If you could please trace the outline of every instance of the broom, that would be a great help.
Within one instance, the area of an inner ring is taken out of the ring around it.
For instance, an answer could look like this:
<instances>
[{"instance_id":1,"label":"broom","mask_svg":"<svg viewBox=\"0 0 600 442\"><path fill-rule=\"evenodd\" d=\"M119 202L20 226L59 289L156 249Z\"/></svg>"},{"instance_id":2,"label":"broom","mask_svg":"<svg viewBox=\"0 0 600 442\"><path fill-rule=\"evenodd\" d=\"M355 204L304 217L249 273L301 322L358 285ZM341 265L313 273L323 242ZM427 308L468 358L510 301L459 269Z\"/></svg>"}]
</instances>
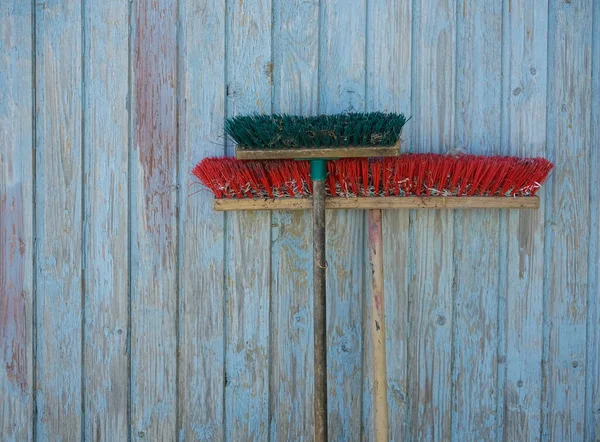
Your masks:
<instances>
[{"instance_id":1,"label":"broom","mask_svg":"<svg viewBox=\"0 0 600 442\"><path fill-rule=\"evenodd\" d=\"M369 255L372 274L372 339L375 373L374 391L376 440L385 440L387 436L387 413L385 359L385 335L383 307L383 273L381 219L381 208L537 208L540 204L535 194L551 170L552 164L543 158L523 159L511 157L487 157L464 155L407 154L397 158L347 159L314 165L304 161L241 161L230 158L209 158L202 160L192 171L215 195L215 210L243 210L306 209L311 207L311 199L315 202L313 221L315 233L315 436L317 440L327 440L326 405L326 386L324 245L324 208L369 208ZM255 116L228 120L225 131L238 141L237 157L253 158L250 146L262 146L255 158L322 158L326 155L333 156L343 150L343 156L371 156L376 150L379 155L397 154L399 146L390 147L373 144L382 141L391 144L397 137L405 121L403 116L392 115L398 125L386 132L380 129L386 125L367 125L365 121L377 122L389 114L374 113L323 117ZM350 143L367 144L367 149L354 147ZM330 122L315 130L315 126L329 118ZM326 165L328 173L326 183L323 171ZM316 125L306 124L311 117ZM395 130L395 136L384 137Z\"/></svg>"},{"instance_id":2,"label":"broom","mask_svg":"<svg viewBox=\"0 0 600 442\"><path fill-rule=\"evenodd\" d=\"M406 120L403 114L372 112L313 116L271 115L250 115L234 117L225 122L225 132L236 141L236 155L237 159L259 160L282 159L310 159L310 184L312 193L313 253L314 352L314 365L315 377L314 400L315 436L317 441L327 440L327 413L326 290L325 215L325 185L327 158L391 156L399 154L399 137ZM259 173L258 178L266 178Z\"/></svg>"}]
</instances>

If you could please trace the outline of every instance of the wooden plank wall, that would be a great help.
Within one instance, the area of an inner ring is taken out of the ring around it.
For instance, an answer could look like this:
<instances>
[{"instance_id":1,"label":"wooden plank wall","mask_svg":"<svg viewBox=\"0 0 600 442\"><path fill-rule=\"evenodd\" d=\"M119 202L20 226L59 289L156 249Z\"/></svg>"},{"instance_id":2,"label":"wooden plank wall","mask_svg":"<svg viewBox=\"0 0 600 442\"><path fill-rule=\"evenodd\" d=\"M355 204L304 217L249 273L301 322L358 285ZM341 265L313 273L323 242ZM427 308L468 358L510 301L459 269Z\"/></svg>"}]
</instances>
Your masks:
<instances>
[{"instance_id":1,"label":"wooden plank wall","mask_svg":"<svg viewBox=\"0 0 600 442\"><path fill-rule=\"evenodd\" d=\"M532 440L559 441L600 440L600 313L599 300L600 242L600 0L488 0L477 3L443 0L294 0L0 1L0 440L311 440L313 421L311 231L309 212L214 213L211 195L191 179L190 170L201 158L234 152L222 132L225 117L250 112L326 113L350 110L394 110L413 115L403 138L403 149L418 152L460 150L478 153L549 157L557 166L541 193L540 211L385 211L384 218L390 440ZM367 292L365 212L350 210L328 213L328 326L329 432L333 440L373 440L373 416Z\"/></svg>"}]
</instances>

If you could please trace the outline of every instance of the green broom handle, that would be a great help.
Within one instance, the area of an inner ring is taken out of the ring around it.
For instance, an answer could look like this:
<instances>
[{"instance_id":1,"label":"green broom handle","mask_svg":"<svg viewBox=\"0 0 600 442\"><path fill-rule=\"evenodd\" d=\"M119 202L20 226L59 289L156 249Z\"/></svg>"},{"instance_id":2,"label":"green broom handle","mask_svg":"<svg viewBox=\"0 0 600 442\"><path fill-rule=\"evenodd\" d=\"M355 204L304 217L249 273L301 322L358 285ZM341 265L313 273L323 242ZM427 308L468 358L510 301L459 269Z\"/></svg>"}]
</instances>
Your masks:
<instances>
[{"instance_id":1,"label":"green broom handle","mask_svg":"<svg viewBox=\"0 0 600 442\"><path fill-rule=\"evenodd\" d=\"M313 209L312 213L313 227L313 273L314 335L314 398L315 442L326 442L328 438L327 413L327 372L326 309L326 276L325 211L325 194L326 160L311 160L311 177L313 184Z\"/></svg>"}]
</instances>

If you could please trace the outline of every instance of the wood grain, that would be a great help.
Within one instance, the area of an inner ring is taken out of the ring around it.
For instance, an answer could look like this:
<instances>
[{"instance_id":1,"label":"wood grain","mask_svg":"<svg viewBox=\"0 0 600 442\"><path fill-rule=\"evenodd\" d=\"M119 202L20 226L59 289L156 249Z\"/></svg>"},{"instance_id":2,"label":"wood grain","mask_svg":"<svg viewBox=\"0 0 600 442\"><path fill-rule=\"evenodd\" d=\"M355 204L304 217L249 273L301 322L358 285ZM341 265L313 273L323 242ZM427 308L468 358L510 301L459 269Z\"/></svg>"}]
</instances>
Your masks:
<instances>
[{"instance_id":1,"label":"wood grain","mask_svg":"<svg viewBox=\"0 0 600 442\"><path fill-rule=\"evenodd\" d=\"M177 122L177 3L173 0L158 0L151 2L139 2L134 5L133 28L132 93L134 97L132 122L133 150L130 154L131 167L130 186L131 234L131 385L131 437L137 440L173 440L176 436L176 395L177 267Z\"/></svg>"},{"instance_id":2,"label":"wood grain","mask_svg":"<svg viewBox=\"0 0 600 442\"><path fill-rule=\"evenodd\" d=\"M33 406L32 391L33 386L32 321L33 299L33 180L31 174L33 167L32 148L33 144L32 127L33 112L32 69L32 5L15 0L0 3L0 89L2 97L0 101L0 131L2 142L0 153L0 399L0 434L5 441L23 441L32 439Z\"/></svg>"},{"instance_id":3,"label":"wood grain","mask_svg":"<svg viewBox=\"0 0 600 442\"><path fill-rule=\"evenodd\" d=\"M506 231L506 256L499 257L506 260L506 274L500 276L504 279L505 293L501 294L506 306L506 338L500 354L507 361L498 368L505 371L504 401L502 405L504 412L504 440L537 440L540 436L542 375L540 362L542 358L544 236L543 208L539 211L510 212L505 216L506 223L502 226ZM505 29L504 41L509 63L508 88L503 99L507 100L508 126L508 143L503 154L531 157L545 156L545 138L547 70L541 67L547 66L547 39L548 11L546 2L534 0L512 0L508 25Z\"/></svg>"},{"instance_id":4,"label":"wood grain","mask_svg":"<svg viewBox=\"0 0 600 442\"><path fill-rule=\"evenodd\" d=\"M244 160L294 159L324 159L347 158L374 157L386 157L399 155L400 151L400 140L393 146L375 146L363 147L359 146L347 147L323 148L305 148L283 149L263 149L257 150L236 148L236 158Z\"/></svg>"},{"instance_id":5,"label":"wood grain","mask_svg":"<svg viewBox=\"0 0 600 442\"><path fill-rule=\"evenodd\" d=\"M270 249L271 238L269 213L231 213L226 218L225 270L226 280L226 356L225 419L227 440L267 440L269 433L269 345L270 279L271 268ZM227 116L257 112L267 113L271 110L272 88L271 32L272 20L272 0L260 0L253 2L242 2L231 0L227 4L226 78L228 95L227 105ZM229 153L233 153L232 145Z\"/></svg>"},{"instance_id":6,"label":"wood grain","mask_svg":"<svg viewBox=\"0 0 600 442\"><path fill-rule=\"evenodd\" d=\"M128 169L128 111L126 106L128 93L127 73L128 67L128 5L120 0L110 0L93 7L91 0L84 2L85 31L84 66L85 83L84 100L86 107L84 111L85 183L84 213L86 222L86 241L84 245L87 254L84 275L84 285L86 289L84 343L84 363L86 368L84 382L84 438L109 441L126 439L129 432L127 410L129 386L127 342L128 338Z\"/></svg>"},{"instance_id":7,"label":"wood grain","mask_svg":"<svg viewBox=\"0 0 600 442\"><path fill-rule=\"evenodd\" d=\"M183 2L180 7L181 31L180 63L181 93L185 106L182 110L179 129L181 152L180 180L181 198L180 234L181 254L181 292L179 306L180 313L179 374L178 428L180 440L219 441L224 439L225 432L224 423L225 358L224 349L224 216L212 210L211 195L190 185L190 172L196 163L205 157L225 154L222 140L225 111L225 1L204 0L199 2Z\"/></svg>"},{"instance_id":8,"label":"wood grain","mask_svg":"<svg viewBox=\"0 0 600 442\"><path fill-rule=\"evenodd\" d=\"M270 380L271 440L311 440L313 436L313 402L314 380L313 357L312 246L312 225L310 212L274 211L272 215L271 288L271 363ZM306 23L318 23L319 5L313 2L275 0L273 6L273 112L284 112L297 115L313 115L317 113L318 79L318 27Z\"/></svg>"},{"instance_id":9,"label":"wood grain","mask_svg":"<svg viewBox=\"0 0 600 442\"><path fill-rule=\"evenodd\" d=\"M410 261L407 251L409 247L409 212L400 210L384 210L382 214L384 267L384 287L386 323L386 370L387 374L389 439L393 441L407 440L409 435L407 425L408 408L407 393L409 388L408 359L409 316L408 311L408 268ZM368 0L367 5L366 81L366 111L401 112L411 116L412 65L413 23L413 2L397 0ZM373 408L370 403L371 397L373 373L371 346L363 348L363 440L373 440L374 432ZM403 150L411 151L414 147L412 143L412 136L417 121L413 119L408 122L402 137ZM363 328L363 342L371 342L371 328L367 326ZM366 326L372 320L369 309L365 309L364 318ZM366 272L365 287L369 290L371 284L370 273Z\"/></svg>"},{"instance_id":10,"label":"wood grain","mask_svg":"<svg viewBox=\"0 0 600 442\"><path fill-rule=\"evenodd\" d=\"M362 417L364 412L371 413L364 409L362 401L363 377L369 372L363 372L362 343L364 284L365 221L364 212L347 210L328 213L326 222L327 238L327 301L328 341L329 437L333 440L359 440L362 436ZM333 0L321 3L320 20L319 75L319 113L335 113L349 110L360 111L365 110L366 64L366 4L365 0Z\"/></svg>"},{"instance_id":11,"label":"wood grain","mask_svg":"<svg viewBox=\"0 0 600 442\"><path fill-rule=\"evenodd\" d=\"M454 213L446 210L434 211L415 211L411 218L411 237L413 253L410 259L410 314L408 377L413 380L408 399L410 436L412 440L448 440L451 435L452 403L452 336L454 312L452 283L453 279ZM415 44L413 56L414 110L413 151L442 153L454 149L456 112L455 105L456 57L456 1L439 0L434 2L422 1L415 2L413 30Z\"/></svg>"},{"instance_id":12,"label":"wood grain","mask_svg":"<svg viewBox=\"0 0 600 442\"><path fill-rule=\"evenodd\" d=\"M592 0L567 4L551 3L548 36L553 51L549 53L548 124L547 128L548 154L555 162L557 171L547 190L551 199L546 214L547 225L545 307L549 325L545 330L545 345L542 399L543 413L542 436L543 440L582 440L584 436L587 307L590 204L589 195L581 189L590 189L590 149L595 149L591 143L591 73Z\"/></svg>"},{"instance_id":13,"label":"wood grain","mask_svg":"<svg viewBox=\"0 0 600 442\"><path fill-rule=\"evenodd\" d=\"M454 293L452 396L452 439L491 440L496 438L497 429L502 423L497 420L497 371L499 270L499 215L497 211L480 210L455 213L454 276ZM502 3L491 1L476 5L464 1L458 2L456 94L456 146L477 154L491 154L499 152L501 140L501 89Z\"/></svg>"},{"instance_id":14,"label":"wood grain","mask_svg":"<svg viewBox=\"0 0 600 442\"><path fill-rule=\"evenodd\" d=\"M586 365L586 393L585 440L598 440L600 436L600 339L593 339L600 335L600 291L599 284L600 264L600 195L598 190L600 186L600 177L597 172L600 168L600 157L598 149L592 148L590 152L590 191L591 213L590 224L589 257L587 313L587 347L588 361ZM591 96L592 115L591 146L600 146L600 2L595 0L593 4L592 55L592 75Z\"/></svg>"},{"instance_id":15,"label":"wood grain","mask_svg":"<svg viewBox=\"0 0 600 442\"><path fill-rule=\"evenodd\" d=\"M325 209L457 209L539 209L539 196L514 198L500 197L358 197L354 198L332 197L326 197ZM279 199L214 199L214 210L221 211L268 210L309 210L312 206L312 198L283 198Z\"/></svg>"},{"instance_id":16,"label":"wood grain","mask_svg":"<svg viewBox=\"0 0 600 442\"><path fill-rule=\"evenodd\" d=\"M36 228L37 244L36 269L37 291L36 295L37 365L35 371L37 382L36 400L37 416L35 425L37 437L42 440L72 440L81 438L82 398L82 303L83 298L82 275L82 110L82 38L81 5L79 1L68 1L36 4L36 154Z\"/></svg>"}]
</instances>

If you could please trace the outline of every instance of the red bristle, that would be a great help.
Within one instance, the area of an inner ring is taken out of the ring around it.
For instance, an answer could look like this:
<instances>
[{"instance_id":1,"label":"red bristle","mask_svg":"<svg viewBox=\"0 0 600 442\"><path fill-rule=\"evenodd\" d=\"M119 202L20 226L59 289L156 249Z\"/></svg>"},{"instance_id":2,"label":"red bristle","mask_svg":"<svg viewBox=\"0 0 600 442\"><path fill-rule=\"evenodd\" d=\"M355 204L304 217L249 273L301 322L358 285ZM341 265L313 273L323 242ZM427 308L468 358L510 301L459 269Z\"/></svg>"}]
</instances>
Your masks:
<instances>
[{"instance_id":1,"label":"red bristle","mask_svg":"<svg viewBox=\"0 0 600 442\"><path fill-rule=\"evenodd\" d=\"M510 194L516 196L534 195L546 179L553 166L550 162L543 158L523 159L512 157L488 157L464 155L458 157L430 154L407 154L394 158L374 159L346 159L328 162L327 184L330 194L345 197L371 195L430 195L434 194L449 195L479 195L486 196ZM269 197L273 198L306 196L312 193L309 162L288 160L260 162L254 161L242 161L231 158L206 158L195 166L192 173L219 198L256 198Z\"/></svg>"},{"instance_id":2,"label":"red bristle","mask_svg":"<svg viewBox=\"0 0 600 442\"><path fill-rule=\"evenodd\" d=\"M330 195L335 196L336 194L336 171L335 162L330 160L327 164L328 174L326 180L327 185L328 189Z\"/></svg>"},{"instance_id":3,"label":"red bristle","mask_svg":"<svg viewBox=\"0 0 600 442\"><path fill-rule=\"evenodd\" d=\"M472 196L478 191L480 184L488 170L490 166L490 159L483 157L474 157L471 162L473 169L473 175L467 192L467 196Z\"/></svg>"},{"instance_id":4,"label":"red bristle","mask_svg":"<svg viewBox=\"0 0 600 442\"><path fill-rule=\"evenodd\" d=\"M378 160L371 162L371 172L373 183L374 195L379 195L380 193L381 176L383 167L383 163Z\"/></svg>"},{"instance_id":5,"label":"red bristle","mask_svg":"<svg viewBox=\"0 0 600 442\"><path fill-rule=\"evenodd\" d=\"M518 180L521 173L521 169L516 159L512 159L510 166L507 171L505 175L499 191L500 195L504 196L514 185L515 181Z\"/></svg>"},{"instance_id":6,"label":"red bristle","mask_svg":"<svg viewBox=\"0 0 600 442\"><path fill-rule=\"evenodd\" d=\"M369 191L369 176L370 160L357 160L361 162L359 162L359 166L361 170L361 195L367 196Z\"/></svg>"},{"instance_id":7,"label":"red bristle","mask_svg":"<svg viewBox=\"0 0 600 442\"><path fill-rule=\"evenodd\" d=\"M426 196L430 196L431 192L435 185L438 179L439 171L441 164L441 157L437 155L427 155L427 164L425 172L425 190Z\"/></svg>"},{"instance_id":8,"label":"red bristle","mask_svg":"<svg viewBox=\"0 0 600 442\"><path fill-rule=\"evenodd\" d=\"M471 183L477 168L477 164L474 160L474 156L468 155L469 156L464 156L460 159L464 164L459 187L457 194L459 196L465 196L468 185Z\"/></svg>"},{"instance_id":9,"label":"red bristle","mask_svg":"<svg viewBox=\"0 0 600 442\"><path fill-rule=\"evenodd\" d=\"M439 157L442 158L438 176L436 180L437 184L437 189L440 194L444 192L448 183L450 171L456 162L456 158L448 155L444 155Z\"/></svg>"},{"instance_id":10,"label":"red bristle","mask_svg":"<svg viewBox=\"0 0 600 442\"><path fill-rule=\"evenodd\" d=\"M393 176L393 161L397 160L394 158L385 158L383 161L383 192L384 196L389 196L390 192L393 187L393 182L392 184Z\"/></svg>"},{"instance_id":11,"label":"red bristle","mask_svg":"<svg viewBox=\"0 0 600 442\"><path fill-rule=\"evenodd\" d=\"M482 196L486 195L489 189L491 183L495 176L497 176L498 171L501 165L501 158L495 157L490 159L488 166L486 170L482 175L480 182L479 188L477 189L478 195Z\"/></svg>"}]
</instances>

